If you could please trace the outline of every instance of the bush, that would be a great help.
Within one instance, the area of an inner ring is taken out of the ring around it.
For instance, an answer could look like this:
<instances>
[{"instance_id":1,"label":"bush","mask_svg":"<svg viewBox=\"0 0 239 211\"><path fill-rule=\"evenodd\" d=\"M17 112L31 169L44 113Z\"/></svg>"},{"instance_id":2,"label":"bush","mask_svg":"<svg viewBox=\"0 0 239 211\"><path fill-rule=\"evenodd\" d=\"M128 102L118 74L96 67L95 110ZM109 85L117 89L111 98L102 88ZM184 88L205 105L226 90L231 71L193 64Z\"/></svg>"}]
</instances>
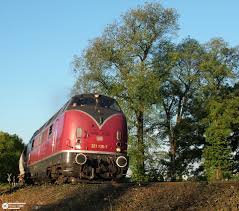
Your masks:
<instances>
[{"instance_id":1,"label":"bush","mask_svg":"<svg viewBox=\"0 0 239 211\"><path fill-rule=\"evenodd\" d=\"M0 182L7 182L7 173L11 173L16 179L19 173L18 164L19 158L24 147L24 143L23 143L21 138L20 138L16 135L11 135L7 133L3 132L0 131Z\"/></svg>"}]
</instances>

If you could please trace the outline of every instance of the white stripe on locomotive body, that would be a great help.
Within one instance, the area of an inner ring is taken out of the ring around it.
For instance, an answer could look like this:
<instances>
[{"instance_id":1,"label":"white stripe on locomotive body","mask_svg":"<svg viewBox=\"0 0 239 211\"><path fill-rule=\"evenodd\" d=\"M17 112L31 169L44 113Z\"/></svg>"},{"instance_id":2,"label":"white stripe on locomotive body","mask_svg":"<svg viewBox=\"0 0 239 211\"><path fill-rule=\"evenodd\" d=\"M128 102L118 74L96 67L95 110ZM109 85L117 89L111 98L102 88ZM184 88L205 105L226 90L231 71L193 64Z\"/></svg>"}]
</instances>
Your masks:
<instances>
[{"instance_id":1,"label":"white stripe on locomotive body","mask_svg":"<svg viewBox=\"0 0 239 211\"><path fill-rule=\"evenodd\" d=\"M69 163L70 157L70 152L67 152L66 164L67 163Z\"/></svg>"},{"instance_id":2,"label":"white stripe on locomotive body","mask_svg":"<svg viewBox=\"0 0 239 211\"><path fill-rule=\"evenodd\" d=\"M105 151L99 151L83 150L62 150L58 152L50 155L50 156L45 157L45 158L35 162L27 166L30 167L34 165L50 158L62 153L67 153L67 157L66 162L69 163L70 153L87 153L92 154L109 155L117 155L117 156L121 155L125 155L126 153L109 152Z\"/></svg>"},{"instance_id":3,"label":"white stripe on locomotive body","mask_svg":"<svg viewBox=\"0 0 239 211\"><path fill-rule=\"evenodd\" d=\"M91 118L97 125L99 129L103 129L102 128L106 123L108 121L112 118L116 116L122 116L122 113L117 113L110 116L104 120L103 124L100 125L94 117L88 113L81 110L80 110L70 109L72 110L68 110L64 112L76 111L84 114Z\"/></svg>"}]
</instances>

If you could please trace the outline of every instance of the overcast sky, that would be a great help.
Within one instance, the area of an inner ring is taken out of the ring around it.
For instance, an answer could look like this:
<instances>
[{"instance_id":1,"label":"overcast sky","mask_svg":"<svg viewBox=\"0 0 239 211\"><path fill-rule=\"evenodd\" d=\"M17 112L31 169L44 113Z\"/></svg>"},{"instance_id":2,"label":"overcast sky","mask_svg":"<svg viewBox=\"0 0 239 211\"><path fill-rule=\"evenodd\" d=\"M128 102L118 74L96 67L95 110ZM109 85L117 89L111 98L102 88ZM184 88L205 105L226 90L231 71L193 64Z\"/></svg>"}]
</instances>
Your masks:
<instances>
[{"instance_id":1,"label":"overcast sky","mask_svg":"<svg viewBox=\"0 0 239 211\"><path fill-rule=\"evenodd\" d=\"M71 64L74 55L79 55L83 49L87 47L88 41L100 35L104 29L106 25L111 23L118 18L129 9L144 4L144 0L80 0L23 0L19 1L15 0L0 0L0 130L13 134L17 134L27 143L34 132L52 116L68 99L70 91L74 81ZM160 1L164 7L172 7L176 9L180 16L179 20L180 28L177 39L180 40L188 36L196 39L203 43L214 37L222 37L232 46L239 45L239 29L238 25L239 15L239 1L235 0L199 0L169 0L167 1Z\"/></svg>"}]
</instances>

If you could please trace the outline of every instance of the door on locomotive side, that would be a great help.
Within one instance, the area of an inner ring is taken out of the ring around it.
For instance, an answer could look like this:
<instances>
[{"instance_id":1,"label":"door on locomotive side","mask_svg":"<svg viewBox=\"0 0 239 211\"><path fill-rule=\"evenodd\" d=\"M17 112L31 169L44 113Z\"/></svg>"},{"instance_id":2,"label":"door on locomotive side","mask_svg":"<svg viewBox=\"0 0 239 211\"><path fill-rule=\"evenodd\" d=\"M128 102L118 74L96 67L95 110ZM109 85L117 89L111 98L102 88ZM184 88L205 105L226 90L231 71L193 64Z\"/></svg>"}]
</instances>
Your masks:
<instances>
[{"instance_id":1,"label":"door on locomotive side","mask_svg":"<svg viewBox=\"0 0 239 211\"><path fill-rule=\"evenodd\" d=\"M57 148L57 144L58 130L58 123L59 123L58 119L50 126L49 131L51 143L51 152L52 154L56 152Z\"/></svg>"}]
</instances>

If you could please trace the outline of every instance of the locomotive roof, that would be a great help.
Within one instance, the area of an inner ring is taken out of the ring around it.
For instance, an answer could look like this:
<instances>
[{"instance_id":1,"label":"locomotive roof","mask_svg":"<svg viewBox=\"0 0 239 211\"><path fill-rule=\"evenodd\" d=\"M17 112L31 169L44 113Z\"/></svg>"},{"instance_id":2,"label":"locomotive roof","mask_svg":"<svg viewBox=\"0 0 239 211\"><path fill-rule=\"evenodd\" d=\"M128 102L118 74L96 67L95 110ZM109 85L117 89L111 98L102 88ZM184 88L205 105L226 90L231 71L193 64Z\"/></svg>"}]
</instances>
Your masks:
<instances>
[{"instance_id":1,"label":"locomotive roof","mask_svg":"<svg viewBox=\"0 0 239 211\"><path fill-rule=\"evenodd\" d=\"M75 95L70 98L70 100L74 98L84 98L91 97L95 98L97 94L99 97L106 97L104 98L115 99L104 95L101 95L97 93L93 94L94 93L90 93L88 94L83 94Z\"/></svg>"},{"instance_id":2,"label":"locomotive roof","mask_svg":"<svg viewBox=\"0 0 239 211\"><path fill-rule=\"evenodd\" d=\"M55 113L45 124L36 131L35 132L31 138L30 141L31 142L35 137L36 136L52 122L59 114L64 112L71 101L77 98L88 98L90 97L95 98L97 94L99 96L97 97L102 97L107 98L112 100L116 100L115 99L104 95L100 95L95 93L96 94L90 93L88 94L80 94L72 96L64 105L65 106L61 107L61 109L57 110L59 111Z\"/></svg>"}]
</instances>

